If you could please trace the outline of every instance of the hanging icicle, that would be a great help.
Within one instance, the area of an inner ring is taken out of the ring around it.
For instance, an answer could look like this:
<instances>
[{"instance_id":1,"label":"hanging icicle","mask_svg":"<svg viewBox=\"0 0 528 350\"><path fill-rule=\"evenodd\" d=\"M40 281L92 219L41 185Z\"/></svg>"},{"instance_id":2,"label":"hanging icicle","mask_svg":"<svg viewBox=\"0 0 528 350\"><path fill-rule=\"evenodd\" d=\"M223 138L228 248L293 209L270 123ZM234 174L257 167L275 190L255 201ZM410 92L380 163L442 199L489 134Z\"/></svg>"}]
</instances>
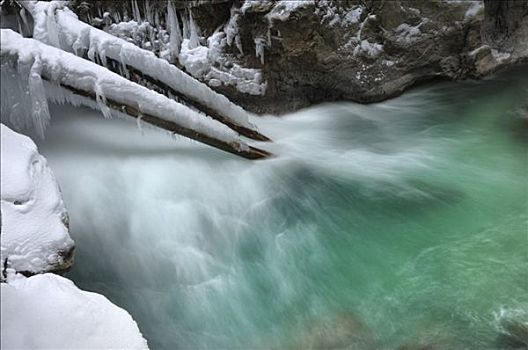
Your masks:
<instances>
[{"instance_id":1,"label":"hanging icicle","mask_svg":"<svg viewBox=\"0 0 528 350\"><path fill-rule=\"evenodd\" d=\"M172 61L176 61L179 54L182 41L182 35L179 24L177 13L175 8L172 2L168 0L167 5L167 20L169 32L170 32L169 47L170 52Z\"/></svg>"},{"instance_id":2,"label":"hanging icicle","mask_svg":"<svg viewBox=\"0 0 528 350\"><path fill-rule=\"evenodd\" d=\"M192 49L197 47L200 46L199 35L199 29L194 20L192 16L192 12L189 8L189 17L190 33L190 37L189 48Z\"/></svg>"}]
</instances>

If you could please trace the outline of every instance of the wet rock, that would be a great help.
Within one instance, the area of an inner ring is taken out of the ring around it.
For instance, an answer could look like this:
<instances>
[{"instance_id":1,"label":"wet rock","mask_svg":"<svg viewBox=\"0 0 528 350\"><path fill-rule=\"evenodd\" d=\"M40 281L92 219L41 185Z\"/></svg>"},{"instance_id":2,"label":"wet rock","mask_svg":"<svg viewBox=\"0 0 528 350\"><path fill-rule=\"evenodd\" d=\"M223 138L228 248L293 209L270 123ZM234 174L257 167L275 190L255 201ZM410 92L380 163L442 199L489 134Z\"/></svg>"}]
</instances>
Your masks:
<instances>
[{"instance_id":1,"label":"wet rock","mask_svg":"<svg viewBox=\"0 0 528 350\"><path fill-rule=\"evenodd\" d=\"M523 322L522 320L512 319L504 319L501 324L501 331L499 337L498 335L497 344L498 348L503 349L528 349L528 322Z\"/></svg>"},{"instance_id":2,"label":"wet rock","mask_svg":"<svg viewBox=\"0 0 528 350\"><path fill-rule=\"evenodd\" d=\"M291 348L296 349L375 349L375 344L371 333L363 323L354 315L348 312L344 312L318 320L309 325L304 331L299 340L292 344Z\"/></svg>"}]
</instances>

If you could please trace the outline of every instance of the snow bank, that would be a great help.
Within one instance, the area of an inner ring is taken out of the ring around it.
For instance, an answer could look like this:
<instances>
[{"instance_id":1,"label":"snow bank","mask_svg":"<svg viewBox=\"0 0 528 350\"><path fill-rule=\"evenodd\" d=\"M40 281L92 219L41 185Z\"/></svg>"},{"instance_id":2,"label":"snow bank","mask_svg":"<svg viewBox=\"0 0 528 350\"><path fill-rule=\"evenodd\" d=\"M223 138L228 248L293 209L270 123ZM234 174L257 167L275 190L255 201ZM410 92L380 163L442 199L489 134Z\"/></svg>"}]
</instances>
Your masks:
<instances>
[{"instance_id":1,"label":"snow bank","mask_svg":"<svg viewBox=\"0 0 528 350\"><path fill-rule=\"evenodd\" d=\"M56 270L63 270L69 268L73 262L72 255L74 244L68 233L67 224L67 214L57 184L45 158L38 153L36 145L30 138L15 132L1 123L1 211L2 219L1 260L3 265L7 262L7 267L22 272L37 273Z\"/></svg>"},{"instance_id":2,"label":"snow bank","mask_svg":"<svg viewBox=\"0 0 528 350\"><path fill-rule=\"evenodd\" d=\"M108 299L101 295L80 290L68 279L52 274L44 274L26 278L19 275L9 276L8 283L1 283L1 323L2 327L1 348L6 349L148 349L147 343L141 334L136 323L126 311L111 303Z\"/></svg>"},{"instance_id":3,"label":"snow bank","mask_svg":"<svg viewBox=\"0 0 528 350\"><path fill-rule=\"evenodd\" d=\"M157 57L154 53L140 48L122 39L95 28L79 20L77 16L60 2L54 1L50 3L39 2L37 6L29 2L24 2L24 6L37 18L46 17L47 21L41 20L39 22L55 23L58 30L60 46L50 41L43 41L50 44L80 55L87 50L92 59L98 56L104 61L103 56L116 60L124 65L128 65L169 86L180 93L189 96L205 105L218 111L236 124L250 128L254 127L249 123L248 113L222 95L217 93L206 85L193 78L165 60ZM45 36L43 26L35 26L34 38L40 38Z\"/></svg>"},{"instance_id":4,"label":"snow bank","mask_svg":"<svg viewBox=\"0 0 528 350\"><path fill-rule=\"evenodd\" d=\"M110 111L105 104L106 98L135 107L143 114L148 114L162 118L216 139L232 144L241 150L247 149L247 145L241 141L237 133L218 121L197 112L185 106L154 91L132 82L105 68L57 48L46 45L33 39L24 38L12 31L1 29L1 45L0 52L9 56L18 57L17 67L30 67L37 72L51 78L55 81L83 91L96 91L99 107L105 116L110 116ZM2 93L2 110L8 111L12 108L7 97ZM3 63L2 70L2 76L6 75ZM75 105L79 101L71 101ZM9 92L3 88L2 92ZM44 91L43 87L37 91ZM31 79L29 83L31 92ZM20 76L18 80L24 80ZM56 97L55 93L50 97ZM32 68L37 65L37 69ZM31 98L35 98L31 93Z\"/></svg>"}]
</instances>

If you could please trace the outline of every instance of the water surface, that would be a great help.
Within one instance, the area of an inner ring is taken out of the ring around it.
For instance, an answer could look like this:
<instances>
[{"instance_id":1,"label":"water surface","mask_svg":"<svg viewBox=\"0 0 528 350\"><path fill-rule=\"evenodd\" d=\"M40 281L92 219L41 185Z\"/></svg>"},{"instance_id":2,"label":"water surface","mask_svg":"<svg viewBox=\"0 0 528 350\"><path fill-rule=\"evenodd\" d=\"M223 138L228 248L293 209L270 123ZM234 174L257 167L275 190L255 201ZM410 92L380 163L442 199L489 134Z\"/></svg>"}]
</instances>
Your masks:
<instances>
[{"instance_id":1,"label":"water surface","mask_svg":"<svg viewBox=\"0 0 528 350\"><path fill-rule=\"evenodd\" d=\"M46 140L39 145L58 178L71 218L71 232L77 246L75 266L69 275L81 288L101 293L133 314L152 349L317 348L396 349L402 346L430 345L442 349L496 349L510 341L500 334L528 321L528 157L528 123L519 108L528 101L528 73L525 69L480 82L447 83L414 90L387 102L367 106L348 103L323 105L279 118L266 117L255 120L261 130L276 142L263 146L278 155L273 159L253 163L181 138L174 139L130 121L102 119L95 111L56 106Z\"/></svg>"}]
</instances>

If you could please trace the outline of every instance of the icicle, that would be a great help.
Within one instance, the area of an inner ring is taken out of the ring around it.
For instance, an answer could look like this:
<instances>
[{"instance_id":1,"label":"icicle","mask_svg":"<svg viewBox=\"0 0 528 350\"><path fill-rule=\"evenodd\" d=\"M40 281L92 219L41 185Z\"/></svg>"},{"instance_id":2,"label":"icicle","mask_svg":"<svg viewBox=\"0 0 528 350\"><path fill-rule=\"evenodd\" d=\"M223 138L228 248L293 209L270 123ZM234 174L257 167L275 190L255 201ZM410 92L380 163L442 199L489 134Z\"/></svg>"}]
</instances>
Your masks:
<instances>
[{"instance_id":1,"label":"icicle","mask_svg":"<svg viewBox=\"0 0 528 350\"><path fill-rule=\"evenodd\" d=\"M190 37L190 32L188 20L186 16L184 15L182 15L183 33L183 38L185 39L189 39Z\"/></svg>"},{"instance_id":2,"label":"icicle","mask_svg":"<svg viewBox=\"0 0 528 350\"><path fill-rule=\"evenodd\" d=\"M125 55L122 48L121 49L119 53L119 61L121 65L122 71L124 72L124 76L128 79L130 79L130 73L128 69L127 70ZM122 73L121 75L123 75Z\"/></svg>"},{"instance_id":3,"label":"icicle","mask_svg":"<svg viewBox=\"0 0 528 350\"><path fill-rule=\"evenodd\" d=\"M17 19L16 23L17 21L18 32L23 35L24 33L22 29L22 25L20 20L18 16L16 19Z\"/></svg>"},{"instance_id":4,"label":"icicle","mask_svg":"<svg viewBox=\"0 0 528 350\"><path fill-rule=\"evenodd\" d=\"M139 9L139 7L137 3L137 0L131 0L133 16L134 21L135 19L139 24L141 21L141 15Z\"/></svg>"},{"instance_id":5,"label":"icicle","mask_svg":"<svg viewBox=\"0 0 528 350\"><path fill-rule=\"evenodd\" d=\"M106 105L106 97L105 97L99 81L95 81L94 89L96 94L96 100L98 107L102 113L104 117L108 119L112 117L110 108Z\"/></svg>"},{"instance_id":6,"label":"icicle","mask_svg":"<svg viewBox=\"0 0 528 350\"><path fill-rule=\"evenodd\" d=\"M73 42L72 47L73 50L76 56L83 56L83 51L89 46L90 36L90 29L91 28L87 27L83 29L82 29L80 34L77 39Z\"/></svg>"},{"instance_id":7,"label":"icicle","mask_svg":"<svg viewBox=\"0 0 528 350\"><path fill-rule=\"evenodd\" d=\"M28 87L31 100L32 111L31 116L33 121L33 125L39 137L44 138L44 131L49 123L50 117L48 105L44 88L41 77L42 65L40 57L36 56L30 70L28 81Z\"/></svg>"},{"instance_id":8,"label":"icicle","mask_svg":"<svg viewBox=\"0 0 528 350\"><path fill-rule=\"evenodd\" d=\"M233 6L231 9L231 16L224 30L226 34L226 40L228 45L231 46L234 42L237 48L242 55L243 53L242 45L238 30L238 23L240 16L237 9Z\"/></svg>"},{"instance_id":9,"label":"icicle","mask_svg":"<svg viewBox=\"0 0 528 350\"><path fill-rule=\"evenodd\" d=\"M171 60L176 61L179 54L182 41L182 34L179 26L178 17L174 6L171 1L167 1L167 19L169 31L170 31L169 48L171 56Z\"/></svg>"},{"instance_id":10,"label":"icicle","mask_svg":"<svg viewBox=\"0 0 528 350\"><path fill-rule=\"evenodd\" d=\"M154 14L154 23L157 30L159 31L161 26L159 14L160 13L156 10Z\"/></svg>"},{"instance_id":11,"label":"icicle","mask_svg":"<svg viewBox=\"0 0 528 350\"><path fill-rule=\"evenodd\" d=\"M1 69L1 78L0 91L1 103L2 119L7 118L16 128L20 129L33 127L32 118L32 108L30 95L28 89L28 82L31 64L25 64L19 61L16 65L15 70L9 59L2 59L0 63Z\"/></svg>"},{"instance_id":12,"label":"icicle","mask_svg":"<svg viewBox=\"0 0 528 350\"><path fill-rule=\"evenodd\" d=\"M199 29L193 19L191 11L189 9L189 17L190 33L190 37L189 48L192 49L197 47L200 46L199 35Z\"/></svg>"},{"instance_id":13,"label":"icicle","mask_svg":"<svg viewBox=\"0 0 528 350\"><path fill-rule=\"evenodd\" d=\"M97 52L102 66L107 67L107 62L106 51L105 46L100 43L98 43L98 47Z\"/></svg>"},{"instance_id":14,"label":"icicle","mask_svg":"<svg viewBox=\"0 0 528 350\"><path fill-rule=\"evenodd\" d=\"M254 39L255 45L256 56L258 59L259 57L262 64L263 66L264 64L264 49L266 46L266 42L264 38L256 38Z\"/></svg>"},{"instance_id":15,"label":"icicle","mask_svg":"<svg viewBox=\"0 0 528 350\"><path fill-rule=\"evenodd\" d=\"M26 14L26 10L23 8L21 8L20 13L19 11L20 17L24 25L25 31L25 33L31 33L31 31L27 18Z\"/></svg>"},{"instance_id":16,"label":"icicle","mask_svg":"<svg viewBox=\"0 0 528 350\"><path fill-rule=\"evenodd\" d=\"M148 21L151 25L154 23L153 18L152 12L152 8L149 0L145 0L144 4L145 6L145 11L146 21Z\"/></svg>"},{"instance_id":17,"label":"icicle","mask_svg":"<svg viewBox=\"0 0 528 350\"><path fill-rule=\"evenodd\" d=\"M142 126L142 122L143 114L140 112L139 111L136 121L136 125L138 129L142 135L144 134Z\"/></svg>"},{"instance_id":18,"label":"icicle","mask_svg":"<svg viewBox=\"0 0 528 350\"><path fill-rule=\"evenodd\" d=\"M48 44L55 47L60 48L60 43L58 33L57 24L55 18L55 12L56 6L50 5L47 10L46 23L48 40Z\"/></svg>"}]
</instances>

